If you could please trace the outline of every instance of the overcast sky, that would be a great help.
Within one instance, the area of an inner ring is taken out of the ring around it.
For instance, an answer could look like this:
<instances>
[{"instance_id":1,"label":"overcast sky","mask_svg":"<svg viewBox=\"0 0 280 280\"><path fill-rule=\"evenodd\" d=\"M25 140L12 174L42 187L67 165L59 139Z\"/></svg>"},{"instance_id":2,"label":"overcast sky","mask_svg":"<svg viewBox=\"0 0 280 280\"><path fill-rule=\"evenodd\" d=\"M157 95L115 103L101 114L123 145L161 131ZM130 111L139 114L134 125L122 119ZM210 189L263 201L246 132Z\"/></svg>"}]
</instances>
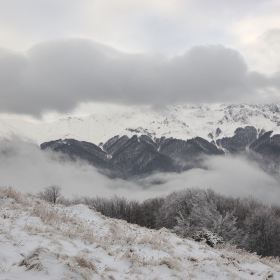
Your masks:
<instances>
[{"instance_id":1,"label":"overcast sky","mask_svg":"<svg viewBox=\"0 0 280 280\"><path fill-rule=\"evenodd\" d=\"M280 0L51 0L0 0L0 117L47 121L67 115L83 115L97 112L122 111L133 106L161 108L169 104L184 103L265 103L280 102ZM209 170L193 170L180 174L154 175L166 178L162 186L150 187L148 192L143 191L142 184L106 179L87 165L76 166L71 163L63 165L47 158L34 148L16 145L18 150L8 159L0 162L2 183L27 190L37 191L49 184L56 183L66 188L69 196L79 187L86 195L110 195L114 193L142 199L172 190L187 187L211 187L220 192L235 195L253 194L257 197L269 202L279 201L278 181L244 159L216 158L206 162ZM143 184L149 184L150 176Z\"/></svg>"},{"instance_id":2,"label":"overcast sky","mask_svg":"<svg viewBox=\"0 0 280 280\"><path fill-rule=\"evenodd\" d=\"M105 109L107 104L164 106L175 103L244 102L251 103L263 103L280 102L280 0L274 0L149 0L78 0L0 0L0 114L29 115L39 118L50 112L58 114L69 114L78 108L85 108L85 104L103 104Z\"/></svg>"}]
</instances>

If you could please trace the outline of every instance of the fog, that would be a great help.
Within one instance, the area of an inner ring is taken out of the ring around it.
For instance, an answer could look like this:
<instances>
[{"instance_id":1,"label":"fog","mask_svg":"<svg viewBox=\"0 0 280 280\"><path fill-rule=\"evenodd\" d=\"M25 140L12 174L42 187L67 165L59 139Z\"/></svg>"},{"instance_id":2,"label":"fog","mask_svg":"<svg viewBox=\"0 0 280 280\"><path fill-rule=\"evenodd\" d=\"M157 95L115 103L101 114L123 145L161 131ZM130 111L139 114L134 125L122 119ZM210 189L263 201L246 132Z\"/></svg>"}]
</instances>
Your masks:
<instances>
[{"instance_id":1,"label":"fog","mask_svg":"<svg viewBox=\"0 0 280 280\"><path fill-rule=\"evenodd\" d=\"M68 198L72 198L73 195L94 197L95 196L110 197L114 195L124 196L127 198L141 200L170 193L172 191L187 188L197 187L205 189L210 188L222 194L237 197L253 196L266 203L279 203L280 194L279 181L272 176L266 173L256 164L243 157L222 156L205 158L204 165L206 169L195 169L179 174L173 173L155 174L145 178L132 181L126 181L119 179L110 179L101 174L99 174L95 168L82 161L73 162L63 159L56 154L49 152L41 151L37 146L14 140L0 142L0 177L2 186L11 186L25 193L28 192L35 194L44 188L52 184L61 186L63 195Z\"/></svg>"}]
</instances>

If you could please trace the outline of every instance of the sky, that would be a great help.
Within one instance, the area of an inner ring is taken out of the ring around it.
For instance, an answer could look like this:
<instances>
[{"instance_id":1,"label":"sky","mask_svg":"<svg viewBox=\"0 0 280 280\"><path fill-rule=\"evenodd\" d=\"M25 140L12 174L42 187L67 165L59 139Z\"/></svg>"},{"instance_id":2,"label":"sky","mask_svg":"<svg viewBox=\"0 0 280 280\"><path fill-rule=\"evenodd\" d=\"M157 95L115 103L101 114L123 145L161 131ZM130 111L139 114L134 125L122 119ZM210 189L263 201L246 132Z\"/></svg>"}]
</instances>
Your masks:
<instances>
[{"instance_id":1,"label":"sky","mask_svg":"<svg viewBox=\"0 0 280 280\"><path fill-rule=\"evenodd\" d=\"M85 114L97 107L105 110L110 106L152 106L156 108L179 103L268 103L279 102L280 94L280 2L276 0L215 0L211 1L201 0L94 0L75 1L71 0L0 0L0 82L1 88L0 117L44 119L53 116Z\"/></svg>"}]
</instances>

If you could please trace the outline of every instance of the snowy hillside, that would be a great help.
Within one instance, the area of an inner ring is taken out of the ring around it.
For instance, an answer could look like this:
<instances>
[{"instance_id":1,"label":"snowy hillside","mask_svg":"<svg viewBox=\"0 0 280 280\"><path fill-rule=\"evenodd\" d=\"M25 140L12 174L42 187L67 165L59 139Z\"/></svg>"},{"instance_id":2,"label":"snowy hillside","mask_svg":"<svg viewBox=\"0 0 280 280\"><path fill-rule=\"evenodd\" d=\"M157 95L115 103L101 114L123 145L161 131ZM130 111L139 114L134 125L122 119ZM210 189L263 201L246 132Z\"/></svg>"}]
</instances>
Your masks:
<instances>
[{"instance_id":1,"label":"snowy hillside","mask_svg":"<svg viewBox=\"0 0 280 280\"><path fill-rule=\"evenodd\" d=\"M275 135L280 133L280 103L272 105L221 105L221 104L202 106L183 105L171 106L164 111L149 110L144 112L138 111L134 113L119 114L101 115L93 114L87 117L81 118L67 118L58 120L52 123L35 124L17 120L0 120L0 137L10 139L14 134L25 141L39 144L53 140L71 138L91 142L98 145L101 142L105 143L109 139L117 135L121 136L126 135L130 137L136 134L140 135L144 134L159 138L163 136L186 140L199 136L209 141L213 139L219 139L233 136L236 128L248 126L253 126L257 129L259 133L263 130L268 131L273 130Z\"/></svg>"},{"instance_id":2,"label":"snowy hillside","mask_svg":"<svg viewBox=\"0 0 280 280\"><path fill-rule=\"evenodd\" d=\"M0 279L26 279L30 280L51 279L155 279L274 279L280 279L280 266L278 261L273 259L261 259L255 255L228 246L222 249L214 249L204 244L200 244L187 239L182 239L172 234L166 229L156 231L129 224L123 221L107 218L84 205L65 207L60 205L54 206L38 199L27 197L10 188L0 187Z\"/></svg>"}]
</instances>

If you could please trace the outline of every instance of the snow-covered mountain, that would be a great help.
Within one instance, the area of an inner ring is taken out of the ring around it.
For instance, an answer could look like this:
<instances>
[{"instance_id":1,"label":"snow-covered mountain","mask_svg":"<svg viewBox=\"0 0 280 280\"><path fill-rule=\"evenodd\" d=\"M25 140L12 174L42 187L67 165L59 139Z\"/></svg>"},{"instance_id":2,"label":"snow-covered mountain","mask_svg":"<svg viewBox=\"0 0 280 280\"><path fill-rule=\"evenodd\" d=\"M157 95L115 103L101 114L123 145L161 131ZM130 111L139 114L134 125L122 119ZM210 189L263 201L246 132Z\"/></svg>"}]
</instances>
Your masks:
<instances>
[{"instance_id":1,"label":"snow-covered mountain","mask_svg":"<svg viewBox=\"0 0 280 280\"><path fill-rule=\"evenodd\" d=\"M181 105L171 106L164 110L158 111L154 110L142 111L138 110L134 113L116 114L93 114L89 116L81 118L71 117L58 120L52 123L32 123L24 121L4 119L0 120L0 137L6 139L17 136L26 141L35 143L39 145L44 142L59 139L73 139L90 142L98 145L100 142L104 143L111 138L117 135L121 136L126 135L131 138L134 135L148 135L152 138L159 138L163 136L167 138L174 137L172 138L187 140L198 136L210 141L233 136L236 129L240 127L252 126L256 128L259 134L265 131L273 131L272 137L275 134L280 134L280 103L269 105L249 105L245 104L233 105L226 105L220 104L196 106L190 105Z\"/></svg>"},{"instance_id":2,"label":"snow-covered mountain","mask_svg":"<svg viewBox=\"0 0 280 280\"><path fill-rule=\"evenodd\" d=\"M0 187L0 279L12 279L33 280L54 279L59 280L74 279L78 280L109 279L113 280L132 279L210 279L253 279L280 279L280 272L279 260L271 258L261 258L256 255L235 248L229 245L222 249L212 248L205 244L178 237L166 229L154 230L133 225L120 220L111 219L103 216L93 209L81 204L67 207L60 205L54 205L38 199L25 196L11 188Z\"/></svg>"}]
</instances>

